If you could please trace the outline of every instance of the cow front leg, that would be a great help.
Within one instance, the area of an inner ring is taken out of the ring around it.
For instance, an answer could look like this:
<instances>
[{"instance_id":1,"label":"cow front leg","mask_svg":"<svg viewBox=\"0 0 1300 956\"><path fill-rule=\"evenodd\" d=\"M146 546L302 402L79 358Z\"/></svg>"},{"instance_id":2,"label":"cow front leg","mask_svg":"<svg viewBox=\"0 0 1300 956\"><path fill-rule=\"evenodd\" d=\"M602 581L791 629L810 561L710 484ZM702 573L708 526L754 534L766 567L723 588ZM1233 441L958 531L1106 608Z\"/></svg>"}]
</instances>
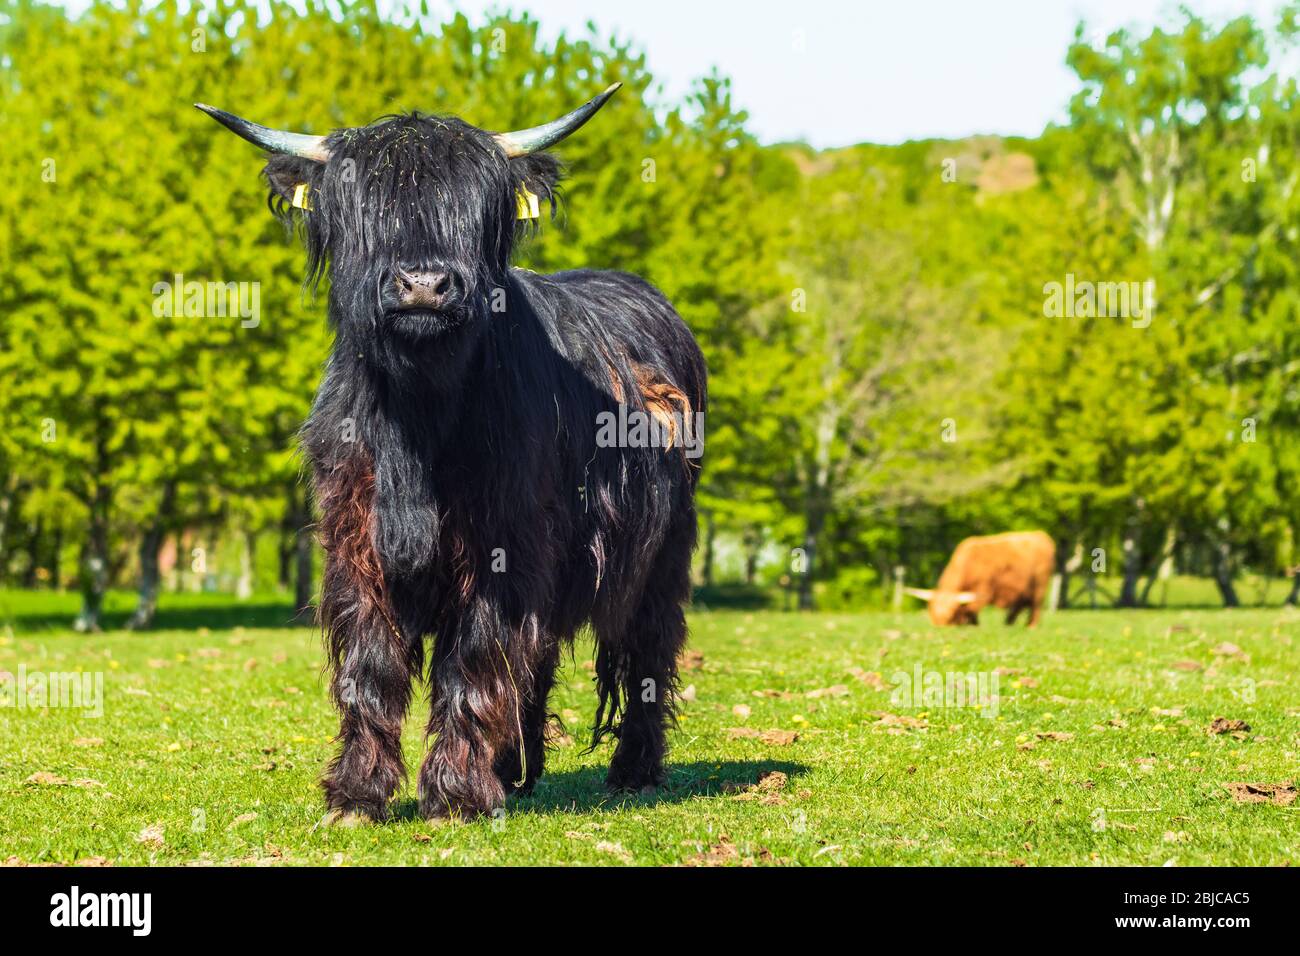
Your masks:
<instances>
[{"instance_id":1,"label":"cow front leg","mask_svg":"<svg viewBox=\"0 0 1300 956\"><path fill-rule=\"evenodd\" d=\"M1041 609L1042 601L1040 597L1035 597L1029 606L1030 610L1030 615L1027 623L1027 627L1035 627L1039 624L1041 616Z\"/></svg>"},{"instance_id":2,"label":"cow front leg","mask_svg":"<svg viewBox=\"0 0 1300 956\"><path fill-rule=\"evenodd\" d=\"M408 706L412 677L419 669L419 646L406 641L397 630L391 609L378 604L379 597L362 595L353 582L340 582L328 567L321 607L331 653L331 696L342 717L338 739L342 746L321 781L329 808L341 814L362 814L374 820L385 820L391 797L404 776L401 748L401 725Z\"/></svg>"},{"instance_id":3,"label":"cow front leg","mask_svg":"<svg viewBox=\"0 0 1300 956\"><path fill-rule=\"evenodd\" d=\"M318 614L327 639L333 701L341 716L340 750L321 781L329 808L339 814L362 814L377 821L386 818L389 801L404 775L400 735L414 676L420 669L420 628L400 619L373 542L373 470L362 448L330 468L317 467L316 493L321 512L320 535L327 556Z\"/></svg>"},{"instance_id":4,"label":"cow front leg","mask_svg":"<svg viewBox=\"0 0 1300 956\"><path fill-rule=\"evenodd\" d=\"M489 814L505 805L506 786L502 778L518 772L517 755L519 742L524 736L529 693L522 683L534 668L520 635L503 626L486 603L467 612L459 622L439 629L431 669L432 708L428 732L435 739L419 774L419 810L426 819Z\"/></svg>"}]
</instances>

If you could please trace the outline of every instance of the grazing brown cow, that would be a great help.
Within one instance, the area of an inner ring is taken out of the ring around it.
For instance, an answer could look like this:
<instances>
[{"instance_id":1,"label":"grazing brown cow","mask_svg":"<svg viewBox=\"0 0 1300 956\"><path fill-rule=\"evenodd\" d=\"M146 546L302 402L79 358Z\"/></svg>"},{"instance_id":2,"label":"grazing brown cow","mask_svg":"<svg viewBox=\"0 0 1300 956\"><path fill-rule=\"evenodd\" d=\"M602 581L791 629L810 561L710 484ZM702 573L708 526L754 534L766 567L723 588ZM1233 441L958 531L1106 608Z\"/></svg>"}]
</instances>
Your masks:
<instances>
[{"instance_id":1,"label":"grazing brown cow","mask_svg":"<svg viewBox=\"0 0 1300 956\"><path fill-rule=\"evenodd\" d=\"M904 589L910 594L928 602L929 615L934 625L977 624L980 608L993 605L1007 610L1007 623L1012 625L1022 610L1030 609L1029 627L1039 622L1041 605L1049 589L1055 561L1055 543L1049 535L1039 530L965 538L956 548L935 589Z\"/></svg>"}]
</instances>

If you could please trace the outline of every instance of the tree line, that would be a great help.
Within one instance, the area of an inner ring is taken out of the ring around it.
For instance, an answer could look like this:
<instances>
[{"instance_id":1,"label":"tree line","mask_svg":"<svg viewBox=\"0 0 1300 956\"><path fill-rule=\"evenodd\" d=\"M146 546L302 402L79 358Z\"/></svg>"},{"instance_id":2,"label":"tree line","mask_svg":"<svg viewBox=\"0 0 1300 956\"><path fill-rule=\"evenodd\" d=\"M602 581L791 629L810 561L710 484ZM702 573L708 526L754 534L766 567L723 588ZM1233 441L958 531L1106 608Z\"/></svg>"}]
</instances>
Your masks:
<instances>
[{"instance_id":1,"label":"tree line","mask_svg":"<svg viewBox=\"0 0 1300 956\"><path fill-rule=\"evenodd\" d=\"M150 625L161 589L218 573L240 591L283 585L307 606L315 568L312 514L294 445L329 346L322 305L301 290L302 252L267 212L257 156L189 106L201 100L271 125L317 133L404 110L453 113L487 129L521 128L564 112L616 79L625 84L616 102L561 150L568 170L560 216L525 247L522 264L543 271L583 266L640 272L666 292L703 344L711 373L697 573L701 584L785 585L801 608L882 601L900 566L915 584L934 578L954 543L965 534L1041 526L1057 538L1063 576L1111 575L1118 604L1142 604L1162 568L1211 575L1227 605L1243 568L1277 576L1296 563L1300 345L1295 332L1300 112L1295 83L1277 66L1296 35L1293 9L1269 25L1245 17L1213 24L1191 14L1147 34L1078 32L1063 54L1079 79L1068 122L1032 139L977 138L815 151L802 144L758 144L725 76L703 75L683 102L667 104L634 43L598 30L549 40L528 16L435 19L422 7L381 15L372 4L96 2L78 17L28 0L0 8L0 340L0 585L79 588L82 628L98 628L108 588L131 585L139 592L132 625Z\"/></svg>"}]
</instances>

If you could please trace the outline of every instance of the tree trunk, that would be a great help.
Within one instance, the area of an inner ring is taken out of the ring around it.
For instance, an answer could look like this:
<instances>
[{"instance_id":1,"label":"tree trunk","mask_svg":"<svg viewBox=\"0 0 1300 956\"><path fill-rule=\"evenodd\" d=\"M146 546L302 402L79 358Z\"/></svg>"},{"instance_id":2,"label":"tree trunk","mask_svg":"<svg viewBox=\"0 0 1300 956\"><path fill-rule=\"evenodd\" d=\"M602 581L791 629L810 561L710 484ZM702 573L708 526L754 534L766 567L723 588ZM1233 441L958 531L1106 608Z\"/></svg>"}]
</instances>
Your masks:
<instances>
[{"instance_id":1,"label":"tree trunk","mask_svg":"<svg viewBox=\"0 0 1300 956\"><path fill-rule=\"evenodd\" d=\"M825 517L821 509L814 503L808 509L805 520L805 533L802 548L802 568L796 568L798 587L798 609L804 611L815 611L815 598L813 585L818 541Z\"/></svg>"},{"instance_id":2,"label":"tree trunk","mask_svg":"<svg viewBox=\"0 0 1300 956\"><path fill-rule=\"evenodd\" d=\"M247 531L241 536L242 546L240 553L240 572L236 587L236 594L237 600L246 601L250 599L253 593L254 581L254 560L256 539L253 532Z\"/></svg>"},{"instance_id":3,"label":"tree trunk","mask_svg":"<svg viewBox=\"0 0 1300 956\"><path fill-rule=\"evenodd\" d=\"M57 526L54 531L52 549L50 560L50 580L51 588L55 591L62 591L61 564L64 533L62 526Z\"/></svg>"},{"instance_id":4,"label":"tree trunk","mask_svg":"<svg viewBox=\"0 0 1300 956\"><path fill-rule=\"evenodd\" d=\"M1157 566L1146 578L1142 584L1141 591L1138 601L1140 606L1145 607L1149 606L1149 597L1154 584L1159 577L1159 567Z\"/></svg>"},{"instance_id":5,"label":"tree trunk","mask_svg":"<svg viewBox=\"0 0 1300 956\"><path fill-rule=\"evenodd\" d=\"M9 523L18 489L18 480L17 475L10 475L6 480L4 488L0 493L0 583L4 580L7 564L7 546Z\"/></svg>"},{"instance_id":6,"label":"tree trunk","mask_svg":"<svg viewBox=\"0 0 1300 956\"><path fill-rule=\"evenodd\" d=\"M704 587L712 587L714 582L715 547L716 541L716 524L712 510L705 510L703 514L705 529L701 571L701 582Z\"/></svg>"},{"instance_id":7,"label":"tree trunk","mask_svg":"<svg viewBox=\"0 0 1300 956\"><path fill-rule=\"evenodd\" d=\"M1156 580L1166 580L1172 572L1173 554L1177 544L1177 532L1171 525L1167 530L1159 561L1156 567L1149 576L1143 588L1140 600L1141 606L1149 606L1149 595Z\"/></svg>"},{"instance_id":8,"label":"tree trunk","mask_svg":"<svg viewBox=\"0 0 1300 956\"><path fill-rule=\"evenodd\" d=\"M839 425L840 415L838 409L833 403L827 402L823 406L816 425L816 443L809 469L806 476L804 508L805 526L803 549L803 564L798 577L798 606L800 610L815 611L814 576L817 571L816 559L818 542L832 504L832 449ZM836 393L835 381L839 373L838 355L822 369L823 384L828 396Z\"/></svg>"},{"instance_id":9,"label":"tree trunk","mask_svg":"<svg viewBox=\"0 0 1300 956\"><path fill-rule=\"evenodd\" d=\"M745 554L744 575L745 584L751 587L755 584L758 564L762 549L763 541L763 536L760 528L748 528L744 537Z\"/></svg>"},{"instance_id":10,"label":"tree trunk","mask_svg":"<svg viewBox=\"0 0 1300 956\"><path fill-rule=\"evenodd\" d=\"M27 560L22 579L22 587L26 589L33 589L37 586L40 557L40 543L44 536L44 520L38 517L29 528L29 535L27 543Z\"/></svg>"},{"instance_id":11,"label":"tree trunk","mask_svg":"<svg viewBox=\"0 0 1300 956\"><path fill-rule=\"evenodd\" d=\"M278 545L278 584L281 591L288 591L292 584L292 567L296 536L286 521L282 525L277 537Z\"/></svg>"},{"instance_id":12,"label":"tree trunk","mask_svg":"<svg viewBox=\"0 0 1300 956\"><path fill-rule=\"evenodd\" d=\"M127 623L127 629L138 630L150 628L155 620L160 589L160 569L159 556L168 524L174 510L176 487L172 480L164 484L161 501L152 523L143 536L139 546L140 573L137 605Z\"/></svg>"},{"instance_id":13,"label":"tree trunk","mask_svg":"<svg viewBox=\"0 0 1300 956\"><path fill-rule=\"evenodd\" d=\"M1082 565L1082 544L1076 541L1068 552L1064 546L1066 542L1062 540L1057 542L1057 570L1060 582L1057 598L1056 610L1063 610L1069 608L1069 591L1071 574Z\"/></svg>"},{"instance_id":14,"label":"tree trunk","mask_svg":"<svg viewBox=\"0 0 1300 956\"><path fill-rule=\"evenodd\" d=\"M145 532L139 546L139 561L140 565L137 604L126 625L129 630L141 630L151 627L155 618L160 587L158 554L160 550L162 535L156 524Z\"/></svg>"},{"instance_id":15,"label":"tree trunk","mask_svg":"<svg viewBox=\"0 0 1300 956\"><path fill-rule=\"evenodd\" d=\"M203 541L202 535L206 529L193 530L184 559L189 570L187 581L188 585L187 589L193 593L201 593L205 587L207 575L207 551Z\"/></svg>"},{"instance_id":16,"label":"tree trunk","mask_svg":"<svg viewBox=\"0 0 1300 956\"><path fill-rule=\"evenodd\" d=\"M1133 512L1126 526L1122 545L1123 555L1123 580L1120 595L1115 603L1116 607L1132 608L1140 605L1137 593L1137 586L1142 564L1139 543L1139 537L1141 526L1141 516L1144 506L1142 499L1138 499Z\"/></svg>"},{"instance_id":17,"label":"tree trunk","mask_svg":"<svg viewBox=\"0 0 1300 956\"><path fill-rule=\"evenodd\" d=\"M74 630L81 632L99 632L102 628L101 615L109 578L108 518L110 503L108 487L102 484L96 486L90 510L89 527L81 551L79 582L82 599L82 608L74 623Z\"/></svg>"},{"instance_id":18,"label":"tree trunk","mask_svg":"<svg viewBox=\"0 0 1300 956\"><path fill-rule=\"evenodd\" d=\"M1214 553L1214 579L1223 601L1224 607L1231 608L1240 606L1233 582L1234 574L1231 547L1225 538L1216 543Z\"/></svg>"},{"instance_id":19,"label":"tree trunk","mask_svg":"<svg viewBox=\"0 0 1300 956\"><path fill-rule=\"evenodd\" d=\"M1294 573L1296 569L1293 569L1292 578L1292 587L1287 597L1283 604L1294 606L1300 603L1300 573Z\"/></svg>"},{"instance_id":20,"label":"tree trunk","mask_svg":"<svg viewBox=\"0 0 1300 956\"><path fill-rule=\"evenodd\" d=\"M183 563L186 559L185 544L186 531L178 529L173 536L174 558L171 569L169 586L172 591L179 593L183 588L184 575L183 570Z\"/></svg>"},{"instance_id":21,"label":"tree trunk","mask_svg":"<svg viewBox=\"0 0 1300 956\"><path fill-rule=\"evenodd\" d=\"M1124 553L1123 576L1121 590L1116 602L1116 607L1127 608L1139 607L1139 600L1137 589L1141 566L1136 537L1126 533L1123 544Z\"/></svg>"}]
</instances>

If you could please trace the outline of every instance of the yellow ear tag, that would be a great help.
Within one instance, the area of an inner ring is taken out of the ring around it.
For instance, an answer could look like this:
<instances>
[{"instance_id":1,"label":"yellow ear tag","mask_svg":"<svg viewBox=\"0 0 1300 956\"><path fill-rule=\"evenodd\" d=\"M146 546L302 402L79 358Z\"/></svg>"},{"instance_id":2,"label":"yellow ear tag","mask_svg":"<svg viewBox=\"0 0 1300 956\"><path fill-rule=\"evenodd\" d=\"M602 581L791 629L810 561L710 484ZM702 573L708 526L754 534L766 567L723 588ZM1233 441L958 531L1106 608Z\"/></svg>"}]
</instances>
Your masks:
<instances>
[{"instance_id":1,"label":"yellow ear tag","mask_svg":"<svg viewBox=\"0 0 1300 956\"><path fill-rule=\"evenodd\" d=\"M538 219L540 215L539 201L537 195L528 190L526 186L521 186L520 191L517 195L517 219L522 220Z\"/></svg>"},{"instance_id":2,"label":"yellow ear tag","mask_svg":"<svg viewBox=\"0 0 1300 956\"><path fill-rule=\"evenodd\" d=\"M291 205L296 208L311 211L312 207L308 200L309 184L305 183L299 183L295 187Z\"/></svg>"}]
</instances>

